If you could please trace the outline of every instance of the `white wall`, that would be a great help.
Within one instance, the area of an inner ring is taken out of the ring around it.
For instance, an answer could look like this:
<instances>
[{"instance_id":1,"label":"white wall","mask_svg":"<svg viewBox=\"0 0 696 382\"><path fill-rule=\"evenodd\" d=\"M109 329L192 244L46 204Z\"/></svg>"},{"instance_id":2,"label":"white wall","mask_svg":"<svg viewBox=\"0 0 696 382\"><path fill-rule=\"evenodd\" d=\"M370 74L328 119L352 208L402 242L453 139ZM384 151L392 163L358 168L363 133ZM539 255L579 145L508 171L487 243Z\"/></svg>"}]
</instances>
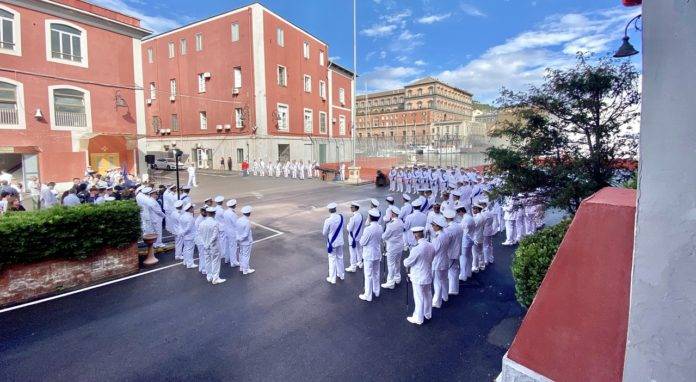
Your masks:
<instances>
[{"instance_id":1,"label":"white wall","mask_svg":"<svg viewBox=\"0 0 696 382\"><path fill-rule=\"evenodd\" d=\"M696 381L696 0L649 0L643 2L643 103L641 127L639 192L627 346L624 373L624 381Z\"/></svg>"}]
</instances>

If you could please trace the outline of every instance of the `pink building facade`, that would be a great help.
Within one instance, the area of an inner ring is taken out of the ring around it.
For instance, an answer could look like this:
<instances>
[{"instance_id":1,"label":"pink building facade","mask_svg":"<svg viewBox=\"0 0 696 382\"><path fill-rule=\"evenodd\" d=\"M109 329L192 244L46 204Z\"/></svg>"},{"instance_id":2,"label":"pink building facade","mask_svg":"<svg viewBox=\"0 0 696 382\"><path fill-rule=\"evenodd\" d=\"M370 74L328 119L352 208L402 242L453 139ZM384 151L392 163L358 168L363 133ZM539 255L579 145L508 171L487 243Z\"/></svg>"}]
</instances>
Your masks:
<instances>
[{"instance_id":1,"label":"pink building facade","mask_svg":"<svg viewBox=\"0 0 696 382\"><path fill-rule=\"evenodd\" d=\"M174 143L199 168L219 168L221 159L230 160L236 170L244 160L262 159L266 161L315 160L322 163L348 159L352 120L353 73L330 61L327 44L259 4L252 4L145 39L142 44L143 72L146 93L147 151L158 156L168 156Z\"/></svg>"},{"instance_id":2,"label":"pink building facade","mask_svg":"<svg viewBox=\"0 0 696 382\"><path fill-rule=\"evenodd\" d=\"M0 47L0 168L13 174L17 179L26 181L31 175L37 175L44 182L69 183L73 177L81 177L88 164L101 171L118 166L134 173L144 168L145 132L145 103L142 85L141 39L150 33L141 27L138 19L78 0L1 0L0 5L0 21L3 25Z\"/></svg>"}]
</instances>

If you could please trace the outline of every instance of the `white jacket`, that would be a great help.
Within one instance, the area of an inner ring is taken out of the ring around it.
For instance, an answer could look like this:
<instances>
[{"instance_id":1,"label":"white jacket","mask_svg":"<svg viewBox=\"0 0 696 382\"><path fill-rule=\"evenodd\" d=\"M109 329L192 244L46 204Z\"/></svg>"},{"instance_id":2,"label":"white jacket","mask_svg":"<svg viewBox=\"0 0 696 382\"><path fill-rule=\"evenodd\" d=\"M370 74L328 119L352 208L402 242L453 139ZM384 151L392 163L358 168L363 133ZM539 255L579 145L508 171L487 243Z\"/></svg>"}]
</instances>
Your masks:
<instances>
[{"instance_id":1,"label":"white jacket","mask_svg":"<svg viewBox=\"0 0 696 382\"><path fill-rule=\"evenodd\" d=\"M449 234L443 230L436 232L436 236L432 239L432 243L435 253L432 264L432 270L445 270L449 268L449 259L448 255L450 247L451 241Z\"/></svg>"},{"instance_id":2,"label":"white jacket","mask_svg":"<svg viewBox=\"0 0 696 382\"><path fill-rule=\"evenodd\" d=\"M236 221L237 235L236 239L238 240L240 245L251 245L253 242L253 238L251 226L250 222L247 216L243 215L238 219Z\"/></svg>"},{"instance_id":3,"label":"white jacket","mask_svg":"<svg viewBox=\"0 0 696 382\"><path fill-rule=\"evenodd\" d=\"M381 250L382 228L379 222L373 221L364 231L360 240L360 244L362 247L362 256L364 260L373 261L380 260L381 256Z\"/></svg>"},{"instance_id":4,"label":"white jacket","mask_svg":"<svg viewBox=\"0 0 696 382\"><path fill-rule=\"evenodd\" d=\"M239 239L237 238L239 229L238 224L238 218L235 212L232 208L227 208L222 214L225 232L228 239L236 241Z\"/></svg>"},{"instance_id":5,"label":"white jacket","mask_svg":"<svg viewBox=\"0 0 696 382\"><path fill-rule=\"evenodd\" d=\"M203 220L199 226L199 234L202 238L200 239L204 249L210 254L219 252L219 227L218 222L214 219L209 216Z\"/></svg>"},{"instance_id":6,"label":"white jacket","mask_svg":"<svg viewBox=\"0 0 696 382\"><path fill-rule=\"evenodd\" d=\"M367 223L364 221L364 217L362 215L359 211L355 211L349 220L347 226L346 224L346 229L348 233L349 245L352 245L354 239L358 243L360 243L360 239L365 228ZM362 225L360 224L362 221Z\"/></svg>"},{"instance_id":7,"label":"white jacket","mask_svg":"<svg viewBox=\"0 0 696 382\"><path fill-rule=\"evenodd\" d=\"M431 268L435 251L432 245L423 238L423 239L418 240L417 245L410 250L410 254L404 261L404 266L410 269L409 273L411 281L415 284L422 285L432 284L432 272Z\"/></svg>"},{"instance_id":8,"label":"white jacket","mask_svg":"<svg viewBox=\"0 0 696 382\"><path fill-rule=\"evenodd\" d=\"M332 213L324 222L322 231L322 235L327 238L327 242L332 238L334 234L338 229L342 230L342 227L339 227L340 217L338 213ZM344 243L342 231L341 233L340 231L332 245L334 249L335 248L343 246ZM343 224L346 224L345 218Z\"/></svg>"},{"instance_id":9,"label":"white jacket","mask_svg":"<svg viewBox=\"0 0 696 382\"><path fill-rule=\"evenodd\" d=\"M386 250L390 252L393 251L399 251L403 250L404 243L403 238L404 223L399 219L397 218L387 223L384 233L382 234L382 238L386 244Z\"/></svg>"},{"instance_id":10,"label":"white jacket","mask_svg":"<svg viewBox=\"0 0 696 382\"><path fill-rule=\"evenodd\" d=\"M449 223L449 226L444 230L450 237L450 247L448 251L448 256L450 260L458 259L461 254L462 247L463 231L462 225L456 222L457 221L453 221Z\"/></svg>"},{"instance_id":11,"label":"white jacket","mask_svg":"<svg viewBox=\"0 0 696 382\"><path fill-rule=\"evenodd\" d=\"M182 236L184 240L194 240L196 235L195 222L192 214L188 212L183 212L178 219L179 223L179 228L180 236Z\"/></svg>"},{"instance_id":12,"label":"white jacket","mask_svg":"<svg viewBox=\"0 0 696 382\"><path fill-rule=\"evenodd\" d=\"M410 246L414 246L418 244L417 243L414 236L412 231L410 229L414 227L425 227L426 223L426 216L421 212L416 210L405 218L404 223L404 239L406 244Z\"/></svg>"}]
</instances>

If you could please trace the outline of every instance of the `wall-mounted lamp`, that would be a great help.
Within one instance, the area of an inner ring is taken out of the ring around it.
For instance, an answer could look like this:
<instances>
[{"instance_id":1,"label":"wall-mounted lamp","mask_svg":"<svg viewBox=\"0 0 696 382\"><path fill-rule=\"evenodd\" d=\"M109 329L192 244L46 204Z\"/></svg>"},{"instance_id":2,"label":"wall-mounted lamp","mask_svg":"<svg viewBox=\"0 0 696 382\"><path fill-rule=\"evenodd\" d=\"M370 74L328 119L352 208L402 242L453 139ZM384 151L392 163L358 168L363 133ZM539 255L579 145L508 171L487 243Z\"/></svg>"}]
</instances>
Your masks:
<instances>
[{"instance_id":1,"label":"wall-mounted lamp","mask_svg":"<svg viewBox=\"0 0 696 382\"><path fill-rule=\"evenodd\" d=\"M44 118L42 113L40 109L38 108L37 108L34 116L36 120L42 120Z\"/></svg>"},{"instance_id":2,"label":"wall-mounted lamp","mask_svg":"<svg viewBox=\"0 0 696 382\"><path fill-rule=\"evenodd\" d=\"M629 38L627 34L627 31L630 25L634 22L634 26L637 31L643 30L639 27L638 22L642 15L637 15L628 22L625 28L624 37L622 38L623 42L619 48L612 57L618 58L629 57L635 55L639 53L629 41Z\"/></svg>"}]
</instances>

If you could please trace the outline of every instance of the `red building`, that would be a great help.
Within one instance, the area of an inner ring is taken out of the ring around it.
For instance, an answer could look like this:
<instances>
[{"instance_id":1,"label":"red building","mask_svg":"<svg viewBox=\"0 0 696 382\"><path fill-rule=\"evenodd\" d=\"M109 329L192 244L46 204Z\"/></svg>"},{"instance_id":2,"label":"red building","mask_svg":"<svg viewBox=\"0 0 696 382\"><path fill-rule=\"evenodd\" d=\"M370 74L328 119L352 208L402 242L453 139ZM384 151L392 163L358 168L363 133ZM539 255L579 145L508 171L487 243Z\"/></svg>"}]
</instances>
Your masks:
<instances>
[{"instance_id":1,"label":"red building","mask_svg":"<svg viewBox=\"0 0 696 382\"><path fill-rule=\"evenodd\" d=\"M138 19L98 6L78 0L1 0L0 5L0 94L0 169L12 172L16 178L26 180L31 175L38 175L42 181L69 182L73 177L82 176L88 163L101 171L113 167L124 167L133 173L139 170L145 147L145 103L142 88L141 39L150 33L141 27Z\"/></svg>"},{"instance_id":2,"label":"red building","mask_svg":"<svg viewBox=\"0 0 696 382\"><path fill-rule=\"evenodd\" d=\"M327 44L259 4L253 4L144 39L142 49L144 81L146 86L147 148L149 153L166 156L174 142L199 168L219 167L220 159L231 159L236 169L243 160L315 160L322 162L347 159L347 143L351 133L351 111L353 88L353 73L330 61Z\"/></svg>"}]
</instances>

